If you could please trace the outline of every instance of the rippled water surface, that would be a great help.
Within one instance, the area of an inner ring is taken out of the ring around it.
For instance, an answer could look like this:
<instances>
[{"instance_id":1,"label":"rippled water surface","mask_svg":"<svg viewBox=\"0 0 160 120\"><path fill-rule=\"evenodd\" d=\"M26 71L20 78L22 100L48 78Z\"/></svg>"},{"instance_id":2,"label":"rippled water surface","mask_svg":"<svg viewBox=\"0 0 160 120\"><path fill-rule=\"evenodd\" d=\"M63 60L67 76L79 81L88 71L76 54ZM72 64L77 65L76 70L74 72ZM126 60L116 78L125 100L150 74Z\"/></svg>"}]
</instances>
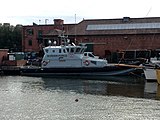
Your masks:
<instances>
[{"instance_id":1,"label":"rippled water surface","mask_svg":"<svg viewBox=\"0 0 160 120\"><path fill-rule=\"evenodd\" d=\"M52 78L46 78L14 76L4 76L0 78L0 120L111 120L109 119L123 120L134 119L132 120L147 119L158 120L160 117L160 103L159 98L160 94L160 89L157 83L139 82L135 82L134 78L119 78L121 77L113 78L108 78L108 80L102 80L80 79L76 78L72 79ZM115 82L121 79L130 80L133 82ZM141 79L138 80L141 81Z\"/></svg>"}]
</instances>

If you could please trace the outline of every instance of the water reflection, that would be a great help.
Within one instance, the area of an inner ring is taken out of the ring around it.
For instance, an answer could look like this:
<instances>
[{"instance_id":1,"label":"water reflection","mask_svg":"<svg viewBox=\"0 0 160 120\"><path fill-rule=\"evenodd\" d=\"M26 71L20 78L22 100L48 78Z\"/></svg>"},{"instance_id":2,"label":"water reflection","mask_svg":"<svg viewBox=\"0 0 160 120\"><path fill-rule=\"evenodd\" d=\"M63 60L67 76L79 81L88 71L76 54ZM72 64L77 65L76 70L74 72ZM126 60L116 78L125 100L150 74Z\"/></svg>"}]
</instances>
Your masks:
<instances>
[{"instance_id":1,"label":"water reflection","mask_svg":"<svg viewBox=\"0 0 160 120\"><path fill-rule=\"evenodd\" d=\"M145 80L143 78L127 77L109 77L104 80L98 79L82 79L76 78L68 79L70 78L65 79L59 78L51 78L31 77L12 76L9 76L5 77L1 77L0 80L0 91L5 91L14 92L14 94L18 94L26 92L41 92L45 91L54 92L71 92L83 94L101 95L122 96L143 98L156 99L160 99L160 86L157 86L157 84L155 81L154 83L144 82Z\"/></svg>"},{"instance_id":2,"label":"water reflection","mask_svg":"<svg viewBox=\"0 0 160 120\"><path fill-rule=\"evenodd\" d=\"M160 85L157 85L157 90L156 95L156 99L160 100Z\"/></svg>"},{"instance_id":3,"label":"water reflection","mask_svg":"<svg viewBox=\"0 0 160 120\"><path fill-rule=\"evenodd\" d=\"M42 78L42 81L43 79L45 85L44 85L46 90L55 91L68 91L73 92L86 94L101 95L109 95L118 96L137 97L144 97L144 87L145 89L144 79L137 78L133 77L109 77L105 80L101 80L83 79L62 79L46 78Z\"/></svg>"}]
</instances>

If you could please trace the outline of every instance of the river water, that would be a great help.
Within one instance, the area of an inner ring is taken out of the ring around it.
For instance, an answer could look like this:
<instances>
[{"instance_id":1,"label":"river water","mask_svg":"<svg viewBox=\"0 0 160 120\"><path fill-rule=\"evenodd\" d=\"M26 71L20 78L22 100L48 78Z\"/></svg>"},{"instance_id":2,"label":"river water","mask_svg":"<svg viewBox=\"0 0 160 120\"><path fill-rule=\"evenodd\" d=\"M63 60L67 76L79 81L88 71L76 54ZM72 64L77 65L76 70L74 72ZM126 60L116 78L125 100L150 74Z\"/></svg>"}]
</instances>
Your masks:
<instances>
[{"instance_id":1,"label":"river water","mask_svg":"<svg viewBox=\"0 0 160 120\"><path fill-rule=\"evenodd\" d=\"M93 79L87 79L71 78L73 79L65 78L47 78L35 77L13 76L0 76L0 120L111 120L129 120L149 119L156 120L160 119L160 89L156 82L142 82L145 80L141 78L123 77L110 77L105 80ZM127 82L131 80L133 82Z\"/></svg>"}]
</instances>

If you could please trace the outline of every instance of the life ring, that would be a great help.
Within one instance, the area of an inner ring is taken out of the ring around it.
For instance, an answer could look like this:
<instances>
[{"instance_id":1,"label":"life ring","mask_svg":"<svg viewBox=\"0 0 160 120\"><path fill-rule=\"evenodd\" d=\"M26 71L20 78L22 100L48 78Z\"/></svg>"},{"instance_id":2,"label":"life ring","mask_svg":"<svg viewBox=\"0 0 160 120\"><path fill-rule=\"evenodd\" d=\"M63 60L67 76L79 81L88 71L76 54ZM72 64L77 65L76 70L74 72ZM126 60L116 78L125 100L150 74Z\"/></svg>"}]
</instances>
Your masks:
<instances>
[{"instance_id":1,"label":"life ring","mask_svg":"<svg viewBox=\"0 0 160 120\"><path fill-rule=\"evenodd\" d=\"M90 61L86 60L85 59L84 63L87 67L90 63Z\"/></svg>"}]
</instances>

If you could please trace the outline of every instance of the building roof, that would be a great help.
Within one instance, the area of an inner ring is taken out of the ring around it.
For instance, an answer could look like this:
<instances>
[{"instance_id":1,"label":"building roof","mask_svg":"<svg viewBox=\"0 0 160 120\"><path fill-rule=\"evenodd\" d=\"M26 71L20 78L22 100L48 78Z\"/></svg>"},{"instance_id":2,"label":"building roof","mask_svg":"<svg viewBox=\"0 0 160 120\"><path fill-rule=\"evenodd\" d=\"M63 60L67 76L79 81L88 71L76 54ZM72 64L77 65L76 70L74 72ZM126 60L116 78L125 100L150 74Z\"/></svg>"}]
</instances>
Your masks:
<instances>
[{"instance_id":1,"label":"building roof","mask_svg":"<svg viewBox=\"0 0 160 120\"><path fill-rule=\"evenodd\" d=\"M76 24L65 24L61 25L61 28L64 28L66 36L67 35L83 35L81 36L90 35L106 35L125 34L160 34L160 17L151 17L137 18L123 17L125 18L111 19L85 19L80 22ZM49 35L47 36L55 35L59 35L54 30L50 30L47 32L43 33L43 35ZM50 25L36 25L36 27L44 27L48 28L49 27L56 28L56 25L54 24ZM32 26L23 26L26 27L33 27L34 25Z\"/></svg>"},{"instance_id":2,"label":"building roof","mask_svg":"<svg viewBox=\"0 0 160 120\"><path fill-rule=\"evenodd\" d=\"M160 23L130 23L126 24L97 24L87 25L86 31L87 30L122 30L129 29L127 30L134 29L154 29L158 28L156 29L160 28Z\"/></svg>"},{"instance_id":3,"label":"building roof","mask_svg":"<svg viewBox=\"0 0 160 120\"><path fill-rule=\"evenodd\" d=\"M76 26L69 30L69 34L72 35L100 35L123 34L145 34L160 33L160 17L156 17L136 18L123 17L125 18L119 19L100 19L84 20L77 24Z\"/></svg>"}]
</instances>

